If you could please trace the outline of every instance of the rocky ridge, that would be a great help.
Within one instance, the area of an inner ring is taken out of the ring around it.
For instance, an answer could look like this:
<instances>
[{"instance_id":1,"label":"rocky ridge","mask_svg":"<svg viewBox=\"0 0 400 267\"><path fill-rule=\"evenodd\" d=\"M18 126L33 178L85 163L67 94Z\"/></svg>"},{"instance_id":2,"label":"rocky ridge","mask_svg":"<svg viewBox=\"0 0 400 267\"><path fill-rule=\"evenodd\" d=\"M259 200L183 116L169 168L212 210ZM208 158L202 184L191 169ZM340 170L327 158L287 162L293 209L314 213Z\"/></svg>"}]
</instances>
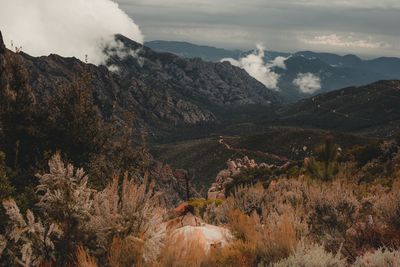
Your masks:
<instances>
[{"instance_id":1,"label":"rocky ridge","mask_svg":"<svg viewBox=\"0 0 400 267\"><path fill-rule=\"evenodd\" d=\"M119 34L116 40L124 45L121 51L108 51L110 56L107 66L97 66L85 63L75 58L67 58L52 54L48 56L33 57L23 52L15 53L5 48L4 43L0 39L0 52L4 54L11 60L18 60L18 64L27 70L29 83L38 101L62 87L82 77L87 72L90 80L84 85L90 87L103 116L116 116L115 109L134 113L134 121L138 126L153 130L182 125L190 125L212 123L219 120L214 111L220 107L251 104L277 105L281 102L277 94L251 77L243 70L226 63L213 63L205 62L199 59L184 59L172 54L155 52ZM5 75L2 70L0 76Z\"/></svg>"}]
</instances>

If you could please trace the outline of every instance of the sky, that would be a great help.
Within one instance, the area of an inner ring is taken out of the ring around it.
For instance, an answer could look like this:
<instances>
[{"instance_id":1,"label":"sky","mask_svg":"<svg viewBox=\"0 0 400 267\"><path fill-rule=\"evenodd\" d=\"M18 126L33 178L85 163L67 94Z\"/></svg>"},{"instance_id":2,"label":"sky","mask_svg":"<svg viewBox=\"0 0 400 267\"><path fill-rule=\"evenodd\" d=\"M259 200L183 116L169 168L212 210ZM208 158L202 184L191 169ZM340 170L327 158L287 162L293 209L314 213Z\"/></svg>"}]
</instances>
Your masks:
<instances>
[{"instance_id":1,"label":"sky","mask_svg":"<svg viewBox=\"0 0 400 267\"><path fill-rule=\"evenodd\" d=\"M256 43L262 43L270 50L289 52L304 50L331 52L342 54L347 54L351 53L366 57L385 56L400 56L400 0L228 0L115 0L120 6L139 26L147 41L152 40L168 40L187 41L199 44L209 45L231 49L253 49Z\"/></svg>"}]
</instances>

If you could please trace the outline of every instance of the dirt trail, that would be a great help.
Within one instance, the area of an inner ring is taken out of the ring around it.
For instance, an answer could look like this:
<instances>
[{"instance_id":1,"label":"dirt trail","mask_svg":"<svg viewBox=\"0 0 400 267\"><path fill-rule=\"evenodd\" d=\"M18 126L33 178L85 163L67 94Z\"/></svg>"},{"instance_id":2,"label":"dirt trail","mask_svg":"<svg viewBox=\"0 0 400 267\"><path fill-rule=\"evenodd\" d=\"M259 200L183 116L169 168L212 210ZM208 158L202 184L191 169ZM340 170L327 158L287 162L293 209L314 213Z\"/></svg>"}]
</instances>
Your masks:
<instances>
[{"instance_id":1,"label":"dirt trail","mask_svg":"<svg viewBox=\"0 0 400 267\"><path fill-rule=\"evenodd\" d=\"M225 141L223 136L220 136L219 141L220 144L224 146L227 150L246 154L250 152L251 153L255 154L258 156L266 157L270 158L274 160L286 162L290 160L287 157L281 156L271 153L259 151L256 151L243 148L235 148L233 147Z\"/></svg>"}]
</instances>

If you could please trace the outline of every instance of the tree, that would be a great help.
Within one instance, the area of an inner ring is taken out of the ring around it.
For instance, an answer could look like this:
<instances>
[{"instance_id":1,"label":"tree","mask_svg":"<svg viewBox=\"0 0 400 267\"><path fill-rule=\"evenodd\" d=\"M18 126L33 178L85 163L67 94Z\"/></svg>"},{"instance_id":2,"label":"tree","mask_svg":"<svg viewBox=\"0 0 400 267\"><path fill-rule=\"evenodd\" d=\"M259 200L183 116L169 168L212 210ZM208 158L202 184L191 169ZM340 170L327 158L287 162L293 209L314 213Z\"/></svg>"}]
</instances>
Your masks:
<instances>
[{"instance_id":1,"label":"tree","mask_svg":"<svg viewBox=\"0 0 400 267\"><path fill-rule=\"evenodd\" d=\"M318 147L315 149L316 156L305 160L305 167L307 172L312 178L327 181L331 180L337 173L338 171L337 159L338 155L338 148L333 142L333 136L327 136L325 140L325 144Z\"/></svg>"}]
</instances>

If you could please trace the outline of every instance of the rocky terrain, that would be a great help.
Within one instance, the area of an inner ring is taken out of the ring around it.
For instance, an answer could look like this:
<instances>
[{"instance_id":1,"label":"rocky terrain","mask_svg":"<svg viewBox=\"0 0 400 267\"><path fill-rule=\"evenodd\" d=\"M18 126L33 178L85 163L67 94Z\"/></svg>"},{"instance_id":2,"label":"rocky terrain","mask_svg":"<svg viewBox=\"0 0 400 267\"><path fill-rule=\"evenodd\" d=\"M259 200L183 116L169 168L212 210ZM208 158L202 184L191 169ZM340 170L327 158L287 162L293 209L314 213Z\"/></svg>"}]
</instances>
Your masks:
<instances>
[{"instance_id":1,"label":"rocky terrain","mask_svg":"<svg viewBox=\"0 0 400 267\"><path fill-rule=\"evenodd\" d=\"M66 58L56 55L37 57L32 57L22 52L15 53L2 48L7 56L16 58L19 62L28 72L29 83L39 101L61 86L81 77L84 71L90 74L87 84L91 89L104 116L109 116L117 108L133 113L136 124L140 126L152 129L160 129L180 125L192 125L213 122L219 120L213 111L219 107L252 104L260 104L268 106L280 104L280 97L247 74L244 70L232 66L226 63L213 63L205 62L199 59L186 59L167 53L157 53L122 36L117 36L119 41L126 47L119 51L107 51L111 55L107 66L96 66L82 62L75 58Z\"/></svg>"}]
</instances>

